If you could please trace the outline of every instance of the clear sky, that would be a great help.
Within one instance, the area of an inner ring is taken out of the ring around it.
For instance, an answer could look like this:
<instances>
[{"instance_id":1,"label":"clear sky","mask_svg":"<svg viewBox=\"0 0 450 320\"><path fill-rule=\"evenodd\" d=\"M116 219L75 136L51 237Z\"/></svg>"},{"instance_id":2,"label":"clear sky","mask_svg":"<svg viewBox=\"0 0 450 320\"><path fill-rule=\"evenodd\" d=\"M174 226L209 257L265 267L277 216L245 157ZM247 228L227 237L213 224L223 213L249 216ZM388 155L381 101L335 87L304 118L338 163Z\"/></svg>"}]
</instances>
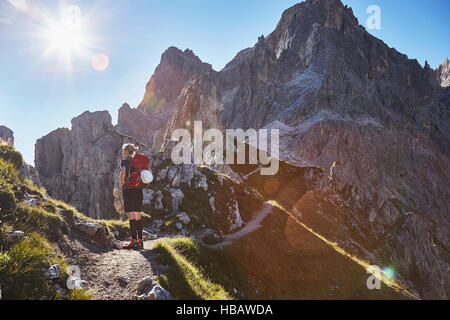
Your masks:
<instances>
[{"instance_id":1,"label":"clear sky","mask_svg":"<svg viewBox=\"0 0 450 320\"><path fill-rule=\"evenodd\" d=\"M0 0L0 125L5 125L15 132L16 146L29 164L34 162L34 146L35 140L60 127L70 127L71 119L85 111L108 110L116 124L118 108L126 101L135 108L143 97L146 84L157 65L164 50L173 45L183 49L190 48L204 61L212 64L215 70L220 70L242 49L253 46L260 35L268 35L275 27L283 11L299 1L285 0L65 0ZM434 69L450 54L449 0L344 0L344 4L350 5L361 24L365 25L369 15L366 11L370 5L378 5L381 10L381 30L368 30L373 34L401 52L418 60L422 66L427 59ZM71 4L79 7L81 20L76 19L77 10L66 11ZM73 14L69 24L61 24L61 16L68 17L68 11Z\"/></svg>"}]
</instances>

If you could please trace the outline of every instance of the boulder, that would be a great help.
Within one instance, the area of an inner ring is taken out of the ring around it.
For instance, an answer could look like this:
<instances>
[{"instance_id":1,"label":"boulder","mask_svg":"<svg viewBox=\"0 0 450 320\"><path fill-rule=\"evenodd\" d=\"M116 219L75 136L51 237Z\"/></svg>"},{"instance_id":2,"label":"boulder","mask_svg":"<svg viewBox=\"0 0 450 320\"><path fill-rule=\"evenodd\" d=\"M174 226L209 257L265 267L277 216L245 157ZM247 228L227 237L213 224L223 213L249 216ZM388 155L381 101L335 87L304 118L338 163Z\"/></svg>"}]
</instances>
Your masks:
<instances>
[{"instance_id":1,"label":"boulder","mask_svg":"<svg viewBox=\"0 0 450 320\"><path fill-rule=\"evenodd\" d=\"M23 231L17 230L10 233L8 235L8 239L11 241L17 241L21 240L25 238L25 233Z\"/></svg>"},{"instance_id":2,"label":"boulder","mask_svg":"<svg viewBox=\"0 0 450 320\"><path fill-rule=\"evenodd\" d=\"M45 274L47 278L52 280L57 279L60 277L60 266L57 264L50 266L45 272Z\"/></svg>"},{"instance_id":3,"label":"boulder","mask_svg":"<svg viewBox=\"0 0 450 320\"><path fill-rule=\"evenodd\" d=\"M190 223L190 219L188 215L186 214L188 213L182 212L178 214L177 213L177 217L183 224L188 225Z\"/></svg>"},{"instance_id":4,"label":"boulder","mask_svg":"<svg viewBox=\"0 0 450 320\"><path fill-rule=\"evenodd\" d=\"M137 289L138 295L142 295L149 291L157 284L156 277L156 276L149 276L140 280L140 281L138 284Z\"/></svg>"},{"instance_id":5,"label":"boulder","mask_svg":"<svg viewBox=\"0 0 450 320\"><path fill-rule=\"evenodd\" d=\"M101 227L101 226L95 223L85 222L81 222L83 223L78 223L76 224L76 228L87 235L91 236L95 236L97 232Z\"/></svg>"},{"instance_id":6,"label":"boulder","mask_svg":"<svg viewBox=\"0 0 450 320\"><path fill-rule=\"evenodd\" d=\"M147 292L137 297L138 300L173 300L173 297L169 291L165 289L158 283L158 284L154 285L152 289L147 291Z\"/></svg>"}]
</instances>

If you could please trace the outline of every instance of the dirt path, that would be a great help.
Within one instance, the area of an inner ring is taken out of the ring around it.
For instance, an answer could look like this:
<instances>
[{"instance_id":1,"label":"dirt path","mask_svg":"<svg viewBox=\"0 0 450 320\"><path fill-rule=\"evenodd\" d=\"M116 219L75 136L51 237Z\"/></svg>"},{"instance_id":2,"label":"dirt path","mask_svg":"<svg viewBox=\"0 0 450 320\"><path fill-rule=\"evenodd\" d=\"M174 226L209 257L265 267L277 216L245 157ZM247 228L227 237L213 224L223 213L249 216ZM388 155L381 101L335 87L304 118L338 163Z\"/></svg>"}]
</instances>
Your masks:
<instances>
[{"instance_id":1,"label":"dirt path","mask_svg":"<svg viewBox=\"0 0 450 320\"><path fill-rule=\"evenodd\" d=\"M164 271L164 266L159 265L156 261L157 254L152 249L159 239L144 242L144 250L116 250L118 249L97 252L91 248L87 248L79 243L77 245L77 252L73 259L81 269L81 279L85 280L89 282L89 288L93 295L93 299L100 300L131 300L136 299L138 283L142 278L159 274ZM129 284L124 284L119 281L119 277L129 277Z\"/></svg>"},{"instance_id":2,"label":"dirt path","mask_svg":"<svg viewBox=\"0 0 450 320\"><path fill-rule=\"evenodd\" d=\"M217 248L226 246L232 244L236 240L256 230L261 227L262 221L272 212L273 208L273 204L269 203L270 202L265 202L260 210L254 213L253 219L249 222L239 231L228 236L226 236L222 242L212 245L204 245L211 248Z\"/></svg>"}]
</instances>

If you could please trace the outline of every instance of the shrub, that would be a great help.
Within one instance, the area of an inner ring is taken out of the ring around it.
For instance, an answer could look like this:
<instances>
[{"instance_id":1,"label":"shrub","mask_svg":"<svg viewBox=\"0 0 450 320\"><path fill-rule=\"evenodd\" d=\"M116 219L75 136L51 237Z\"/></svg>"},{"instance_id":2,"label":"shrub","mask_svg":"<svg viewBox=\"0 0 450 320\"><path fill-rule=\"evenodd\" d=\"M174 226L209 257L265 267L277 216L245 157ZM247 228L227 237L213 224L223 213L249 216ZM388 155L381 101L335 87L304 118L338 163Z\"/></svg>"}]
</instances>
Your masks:
<instances>
[{"instance_id":1,"label":"shrub","mask_svg":"<svg viewBox=\"0 0 450 320\"><path fill-rule=\"evenodd\" d=\"M21 154L15 150L13 146L9 145L0 145L0 158L1 158L6 161L12 163L17 170L21 169L23 163L23 159Z\"/></svg>"},{"instance_id":2,"label":"shrub","mask_svg":"<svg viewBox=\"0 0 450 320\"><path fill-rule=\"evenodd\" d=\"M5 160L0 157L0 181L7 182L17 182L19 181L17 168L12 163Z\"/></svg>"},{"instance_id":3,"label":"shrub","mask_svg":"<svg viewBox=\"0 0 450 320\"><path fill-rule=\"evenodd\" d=\"M17 207L14 212L13 223L19 227L24 229L24 231L33 231L41 233L49 237L53 240L57 240L58 237L62 229L66 228L66 224L62 217L58 214L52 213L47 211L43 208L38 206L34 207L29 205L25 203L19 203Z\"/></svg>"},{"instance_id":4,"label":"shrub","mask_svg":"<svg viewBox=\"0 0 450 320\"><path fill-rule=\"evenodd\" d=\"M5 214L10 214L11 210L15 208L16 201L14 193L12 187L8 184L3 181L0 180L0 219L1 217L2 219Z\"/></svg>"},{"instance_id":5,"label":"shrub","mask_svg":"<svg viewBox=\"0 0 450 320\"><path fill-rule=\"evenodd\" d=\"M3 283L3 299L51 299L57 296L50 283L45 277L44 270L54 263L61 263L60 259L52 256L53 249L50 243L42 236L34 233L25 239L13 245L8 252L0 252L0 277Z\"/></svg>"}]
</instances>

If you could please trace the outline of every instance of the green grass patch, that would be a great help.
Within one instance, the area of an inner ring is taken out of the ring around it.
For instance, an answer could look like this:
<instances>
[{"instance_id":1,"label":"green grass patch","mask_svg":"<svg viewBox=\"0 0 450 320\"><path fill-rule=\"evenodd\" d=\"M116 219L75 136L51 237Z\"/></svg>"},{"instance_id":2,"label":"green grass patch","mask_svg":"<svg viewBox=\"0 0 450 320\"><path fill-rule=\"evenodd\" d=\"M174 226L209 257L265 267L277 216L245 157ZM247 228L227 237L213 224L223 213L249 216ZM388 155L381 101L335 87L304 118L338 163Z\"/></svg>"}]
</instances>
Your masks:
<instances>
[{"instance_id":1,"label":"green grass patch","mask_svg":"<svg viewBox=\"0 0 450 320\"><path fill-rule=\"evenodd\" d=\"M32 233L25 239L11 246L8 251L0 251L0 278L2 282L3 295L3 299L56 299L58 295L47 280L43 271L53 264L59 264L61 268L62 273L66 273L67 266L62 257L53 255L53 247L43 236L36 233Z\"/></svg>"},{"instance_id":2,"label":"green grass patch","mask_svg":"<svg viewBox=\"0 0 450 320\"><path fill-rule=\"evenodd\" d=\"M162 240L154 248L159 254L159 261L169 266L168 270L164 275L160 276L159 280L163 286L167 288L173 294L176 299L226 300L231 300L235 298L231 293L241 280L240 272L229 260L222 250L210 249L202 246L189 238L176 238L178 239Z\"/></svg>"},{"instance_id":3,"label":"green grass patch","mask_svg":"<svg viewBox=\"0 0 450 320\"><path fill-rule=\"evenodd\" d=\"M71 290L69 296L69 300L91 300L92 298L92 294L88 291L81 289L73 289L75 290Z\"/></svg>"},{"instance_id":4,"label":"green grass patch","mask_svg":"<svg viewBox=\"0 0 450 320\"><path fill-rule=\"evenodd\" d=\"M31 206L25 203L19 203L15 209L13 218L11 222L17 228L23 229L23 231L32 232L32 231L41 233L47 236L57 238L57 236L62 229L67 227L65 222L63 218L58 214L47 211L48 206L44 207L38 206Z\"/></svg>"},{"instance_id":5,"label":"green grass patch","mask_svg":"<svg viewBox=\"0 0 450 320\"><path fill-rule=\"evenodd\" d=\"M18 170L22 167L23 161L22 155L17 151L15 149L12 145L1 145L0 143L0 158L12 164L16 170Z\"/></svg>"}]
</instances>

